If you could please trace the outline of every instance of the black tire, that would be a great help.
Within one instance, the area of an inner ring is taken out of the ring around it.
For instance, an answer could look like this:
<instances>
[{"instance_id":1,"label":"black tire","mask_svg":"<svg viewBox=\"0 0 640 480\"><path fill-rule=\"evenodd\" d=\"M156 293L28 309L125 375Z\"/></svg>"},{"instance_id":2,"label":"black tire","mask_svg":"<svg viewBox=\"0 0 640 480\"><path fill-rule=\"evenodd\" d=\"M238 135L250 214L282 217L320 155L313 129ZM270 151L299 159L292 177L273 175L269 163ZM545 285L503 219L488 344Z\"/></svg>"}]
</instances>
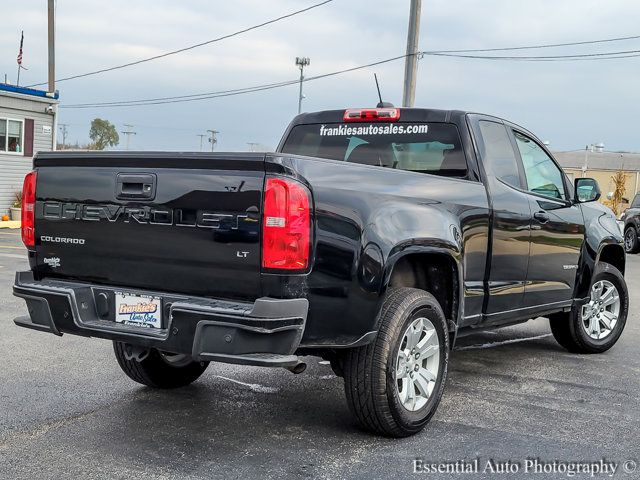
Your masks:
<instances>
[{"instance_id":1,"label":"black tire","mask_svg":"<svg viewBox=\"0 0 640 480\"><path fill-rule=\"evenodd\" d=\"M434 414L441 399L446 381L449 355L449 338L447 324L443 311L437 300L429 293L420 289L402 287L389 290L380 311L379 330L375 342L346 352L343 364L346 396L348 405L352 413L363 428L376 434L394 437L406 437L421 431ZM437 334L439 343L439 361L438 372L432 392L424 406L416 411L410 411L404 407L399 397L395 375L397 353L402 343L404 334L413 320L421 317L428 319L433 325Z\"/></svg>"},{"instance_id":2,"label":"black tire","mask_svg":"<svg viewBox=\"0 0 640 480\"><path fill-rule=\"evenodd\" d=\"M139 362L133 359L127 360L125 353L126 343L114 341L113 345L116 358L121 368L126 375L133 380L139 383L150 387L162 389L169 389L182 387L190 384L201 376L208 366L208 362L196 362L187 360L173 365L163 357L158 350L150 349L148 356Z\"/></svg>"},{"instance_id":3,"label":"black tire","mask_svg":"<svg viewBox=\"0 0 640 480\"><path fill-rule=\"evenodd\" d=\"M345 377L344 376L344 361L342 356L336 356L330 360L330 365L335 375L341 378Z\"/></svg>"},{"instance_id":4,"label":"black tire","mask_svg":"<svg viewBox=\"0 0 640 480\"><path fill-rule=\"evenodd\" d=\"M637 253L640 248L640 243L638 238L638 234L636 229L632 224L625 229L624 238L625 252L631 254Z\"/></svg>"},{"instance_id":5,"label":"black tire","mask_svg":"<svg viewBox=\"0 0 640 480\"><path fill-rule=\"evenodd\" d=\"M620 297L620 311L617 322L611 333L604 338L598 340L589 336L583 326L581 309L583 305L577 305L572 308L571 312L555 314L549 317L551 330L557 342L569 351L573 353L593 354L607 351L616 343L623 331L625 326L628 312L629 298L627 287L623 275L613 266L606 263L599 263L596 268L592 280L591 285L601 280L606 280L612 283L616 288Z\"/></svg>"}]
</instances>

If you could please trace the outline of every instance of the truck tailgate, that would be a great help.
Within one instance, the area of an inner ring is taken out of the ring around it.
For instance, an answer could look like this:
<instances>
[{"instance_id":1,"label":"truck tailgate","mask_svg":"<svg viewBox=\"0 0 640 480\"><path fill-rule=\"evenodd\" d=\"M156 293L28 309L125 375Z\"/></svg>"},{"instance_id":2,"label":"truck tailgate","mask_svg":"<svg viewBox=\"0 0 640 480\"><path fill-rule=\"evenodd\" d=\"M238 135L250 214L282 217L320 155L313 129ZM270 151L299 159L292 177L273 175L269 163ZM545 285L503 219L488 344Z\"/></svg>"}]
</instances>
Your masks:
<instances>
[{"instance_id":1,"label":"truck tailgate","mask_svg":"<svg viewBox=\"0 0 640 480\"><path fill-rule=\"evenodd\" d=\"M265 172L263 154L225 154L137 153L123 152L94 154L81 152L70 153L57 152L38 155L34 162L37 171L35 232L36 240L36 272L39 276L65 278L94 283L198 295L249 298L260 294L260 216Z\"/></svg>"}]
</instances>

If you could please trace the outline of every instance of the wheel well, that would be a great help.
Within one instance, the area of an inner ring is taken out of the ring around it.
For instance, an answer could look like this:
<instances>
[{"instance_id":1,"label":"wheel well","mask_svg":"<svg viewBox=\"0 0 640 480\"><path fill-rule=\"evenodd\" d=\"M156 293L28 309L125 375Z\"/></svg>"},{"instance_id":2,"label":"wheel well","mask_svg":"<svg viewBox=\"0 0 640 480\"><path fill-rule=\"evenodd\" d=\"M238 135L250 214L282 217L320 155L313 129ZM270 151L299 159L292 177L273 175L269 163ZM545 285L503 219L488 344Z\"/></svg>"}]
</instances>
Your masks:
<instances>
[{"instance_id":1,"label":"wheel well","mask_svg":"<svg viewBox=\"0 0 640 480\"><path fill-rule=\"evenodd\" d=\"M458 276L455 261L450 256L443 254L430 254L409 254L398 260L393 267L389 282L387 287L409 287L418 288L429 292L437 299L441 306L447 319L457 321L457 314L459 306L458 297Z\"/></svg>"},{"instance_id":2,"label":"wheel well","mask_svg":"<svg viewBox=\"0 0 640 480\"><path fill-rule=\"evenodd\" d=\"M604 262L613 265L617 269L624 275L625 269L625 254L624 250L621 246L617 245L608 245L602 248L599 259L599 262Z\"/></svg>"}]
</instances>

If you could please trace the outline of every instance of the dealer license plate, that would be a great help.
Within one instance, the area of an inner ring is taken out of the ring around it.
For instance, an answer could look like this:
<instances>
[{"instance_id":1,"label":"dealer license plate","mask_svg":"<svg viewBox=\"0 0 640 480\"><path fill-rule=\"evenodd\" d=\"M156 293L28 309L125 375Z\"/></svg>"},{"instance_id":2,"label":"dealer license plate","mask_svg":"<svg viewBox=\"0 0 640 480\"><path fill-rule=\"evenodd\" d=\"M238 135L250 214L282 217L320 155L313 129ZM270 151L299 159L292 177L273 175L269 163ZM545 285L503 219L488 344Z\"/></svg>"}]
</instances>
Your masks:
<instances>
[{"instance_id":1,"label":"dealer license plate","mask_svg":"<svg viewBox=\"0 0 640 480\"><path fill-rule=\"evenodd\" d=\"M162 328L162 317L161 298L155 296L143 295L121 292L115 292L115 305L116 309L115 322L124 324L150 328Z\"/></svg>"}]
</instances>

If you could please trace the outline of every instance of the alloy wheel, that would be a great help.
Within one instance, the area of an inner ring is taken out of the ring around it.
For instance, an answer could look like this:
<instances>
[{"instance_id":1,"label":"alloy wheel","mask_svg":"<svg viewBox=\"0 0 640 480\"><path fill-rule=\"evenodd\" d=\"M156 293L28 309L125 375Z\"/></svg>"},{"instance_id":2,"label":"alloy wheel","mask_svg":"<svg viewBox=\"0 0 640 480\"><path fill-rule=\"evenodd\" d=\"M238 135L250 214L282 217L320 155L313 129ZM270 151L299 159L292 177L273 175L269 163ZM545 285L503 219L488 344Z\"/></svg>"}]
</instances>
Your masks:
<instances>
[{"instance_id":1,"label":"alloy wheel","mask_svg":"<svg viewBox=\"0 0 640 480\"><path fill-rule=\"evenodd\" d=\"M397 392L403 407L410 411L416 411L424 407L432 394L438 377L440 358L440 344L437 332L432 322L428 318L421 317L412 321L404 333L397 355L395 375Z\"/></svg>"},{"instance_id":2,"label":"alloy wheel","mask_svg":"<svg viewBox=\"0 0 640 480\"><path fill-rule=\"evenodd\" d=\"M600 280L592 285L590 301L582 306L581 314L583 326L586 332L592 339L601 340L610 335L617 323L620 312L621 301L619 293L616 287L610 282L606 280Z\"/></svg>"},{"instance_id":3,"label":"alloy wheel","mask_svg":"<svg viewBox=\"0 0 640 480\"><path fill-rule=\"evenodd\" d=\"M628 228L625 234L624 241L626 250L630 252L633 247L634 240L633 235L633 231L629 228Z\"/></svg>"}]
</instances>

